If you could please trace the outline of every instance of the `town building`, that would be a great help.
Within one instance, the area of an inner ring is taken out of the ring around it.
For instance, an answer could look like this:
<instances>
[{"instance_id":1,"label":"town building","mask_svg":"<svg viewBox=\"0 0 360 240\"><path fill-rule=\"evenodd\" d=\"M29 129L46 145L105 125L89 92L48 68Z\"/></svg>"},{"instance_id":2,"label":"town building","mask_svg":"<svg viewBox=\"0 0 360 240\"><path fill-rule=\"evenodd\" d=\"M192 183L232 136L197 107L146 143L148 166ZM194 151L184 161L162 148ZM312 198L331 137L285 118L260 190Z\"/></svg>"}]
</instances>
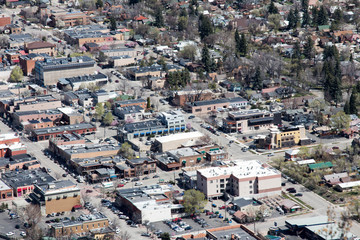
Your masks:
<instances>
[{"instance_id":1,"label":"town building","mask_svg":"<svg viewBox=\"0 0 360 240\"><path fill-rule=\"evenodd\" d=\"M35 64L35 78L37 82L41 85L46 85L44 86L52 85L56 85L60 78L64 78L75 77L80 75L91 74L95 72L95 61L87 56L83 56L81 57L76 57L53 59L49 58L45 58L44 61L37 61Z\"/></svg>"},{"instance_id":2,"label":"town building","mask_svg":"<svg viewBox=\"0 0 360 240\"><path fill-rule=\"evenodd\" d=\"M230 133L235 132L246 133L254 131L263 131L271 128L276 124L281 124L281 113L275 114L265 110L251 109L253 110L245 110L233 112L229 112L227 117L223 119L223 127L224 131Z\"/></svg>"},{"instance_id":3,"label":"town building","mask_svg":"<svg viewBox=\"0 0 360 240\"><path fill-rule=\"evenodd\" d=\"M139 55L137 50L130 48L119 48L115 49L111 49L103 50L99 51L102 52L105 56L110 57L115 57L128 56L134 58L135 58Z\"/></svg>"},{"instance_id":4,"label":"town building","mask_svg":"<svg viewBox=\"0 0 360 240\"><path fill-rule=\"evenodd\" d=\"M226 193L236 196L245 198L248 197L259 197L271 195L277 195L281 193L281 173L267 165L255 160L249 161L235 161L235 166L226 167L228 166L206 168L197 170L197 189L205 194L207 198L217 198L226 195Z\"/></svg>"},{"instance_id":5,"label":"town building","mask_svg":"<svg viewBox=\"0 0 360 240\"><path fill-rule=\"evenodd\" d=\"M40 41L42 42L35 42L25 43L24 45L24 49L26 53L31 54L44 54L48 55L52 57L56 55L56 45L48 42Z\"/></svg>"},{"instance_id":6,"label":"town building","mask_svg":"<svg viewBox=\"0 0 360 240\"><path fill-rule=\"evenodd\" d=\"M142 120L143 120L145 111L143 108L137 105L133 105L135 106L122 107L118 107L114 109L114 114L120 118L121 119L126 121L124 122L136 122Z\"/></svg>"},{"instance_id":7,"label":"town building","mask_svg":"<svg viewBox=\"0 0 360 240\"><path fill-rule=\"evenodd\" d=\"M24 153L16 155L14 155L10 157L4 157L0 158L0 170L4 172L7 171L13 171L13 170L17 171L21 169L28 170L40 168L40 162L34 157L28 154Z\"/></svg>"},{"instance_id":8,"label":"town building","mask_svg":"<svg viewBox=\"0 0 360 240\"><path fill-rule=\"evenodd\" d=\"M6 184L6 183L1 180L0 181L0 201L8 200L12 200L14 196L13 195L13 191L11 187Z\"/></svg>"},{"instance_id":9,"label":"town building","mask_svg":"<svg viewBox=\"0 0 360 240\"><path fill-rule=\"evenodd\" d=\"M108 236L112 237L115 231L109 228L109 221L107 217L102 213L98 212L93 214L86 215L82 215L76 220L69 220L54 224L51 225L51 233L53 237L58 238L69 236L76 234L81 235L88 233L92 233L92 235L97 234L101 229L103 232L108 229L107 234L112 233ZM101 238L93 238L96 239L103 239Z\"/></svg>"},{"instance_id":10,"label":"town building","mask_svg":"<svg viewBox=\"0 0 360 240\"><path fill-rule=\"evenodd\" d=\"M159 137L155 138L155 141L153 145L153 149L158 151L160 152L164 152L182 147L186 147L197 146L200 141L201 143L201 139L204 135L202 133L195 131L197 132L188 132L172 134L171 135Z\"/></svg>"},{"instance_id":11,"label":"town building","mask_svg":"<svg viewBox=\"0 0 360 240\"><path fill-rule=\"evenodd\" d=\"M94 105L96 105L98 103L102 103L106 102L111 99L117 98L118 96L119 95L115 92L109 92L103 89L101 89L91 93L91 95L93 98Z\"/></svg>"},{"instance_id":12,"label":"town building","mask_svg":"<svg viewBox=\"0 0 360 240\"><path fill-rule=\"evenodd\" d=\"M174 91L172 92L171 103L175 105L175 106L179 106L184 107L187 102L203 101L210 100L213 98L213 93L211 90L207 89L203 90L192 90L184 91L186 90L180 91Z\"/></svg>"},{"instance_id":13,"label":"town building","mask_svg":"<svg viewBox=\"0 0 360 240\"><path fill-rule=\"evenodd\" d=\"M21 154L25 154L27 151L25 146L20 142L20 138L17 133L3 133L5 134L0 134L0 157L9 157Z\"/></svg>"},{"instance_id":14,"label":"town building","mask_svg":"<svg viewBox=\"0 0 360 240\"><path fill-rule=\"evenodd\" d=\"M228 108L244 108L248 105L248 101L242 98L238 97L235 98L223 99L207 100L203 101L187 102L184 107L184 109L194 114L208 114L208 113L221 111Z\"/></svg>"},{"instance_id":15,"label":"town building","mask_svg":"<svg viewBox=\"0 0 360 240\"><path fill-rule=\"evenodd\" d=\"M38 61L44 61L44 59L50 57L46 54L39 54L31 53L31 54L19 56L19 63L24 75L28 76L32 74L34 74L35 64Z\"/></svg>"},{"instance_id":16,"label":"town building","mask_svg":"<svg viewBox=\"0 0 360 240\"><path fill-rule=\"evenodd\" d=\"M55 151L58 152L60 158L62 158L68 161L72 159L82 159L89 158L113 156L117 155L120 149L120 146L111 144L84 144L86 145L81 144L78 144L74 145L63 145L57 146L58 150Z\"/></svg>"},{"instance_id":17,"label":"town building","mask_svg":"<svg viewBox=\"0 0 360 240\"><path fill-rule=\"evenodd\" d=\"M147 102L145 102L147 101L141 98L137 98L139 99L124 100L120 101L116 101L115 104L116 107L126 107L135 106L139 106L144 109L146 109Z\"/></svg>"},{"instance_id":18,"label":"town building","mask_svg":"<svg viewBox=\"0 0 360 240\"><path fill-rule=\"evenodd\" d=\"M51 12L49 25L53 27L57 27L58 22L60 21L64 23L65 27L68 27L80 25L88 25L90 22L90 16L87 15L81 11L77 11L72 9L67 10L63 9L52 9Z\"/></svg>"},{"instance_id":19,"label":"town building","mask_svg":"<svg viewBox=\"0 0 360 240\"><path fill-rule=\"evenodd\" d=\"M83 114L79 112L75 109L70 107L65 107L61 108L58 108L58 109L62 114L61 124L71 125L76 124L83 123L84 121L84 114Z\"/></svg>"},{"instance_id":20,"label":"town building","mask_svg":"<svg viewBox=\"0 0 360 240\"><path fill-rule=\"evenodd\" d=\"M123 212L130 217L134 222L138 223L151 222L155 222L167 220L183 216L184 214L184 209L182 205L178 204L173 204L167 194L171 191L167 185L152 185L138 188L134 188L124 189L118 190L116 197L115 204L126 212Z\"/></svg>"},{"instance_id":21,"label":"town building","mask_svg":"<svg viewBox=\"0 0 360 240\"><path fill-rule=\"evenodd\" d=\"M141 137L159 134L167 134L168 132L167 126L157 119L153 120L150 120L132 123L126 123L123 127L118 129L118 136L121 142L124 142L131 139Z\"/></svg>"},{"instance_id":22,"label":"town building","mask_svg":"<svg viewBox=\"0 0 360 240\"><path fill-rule=\"evenodd\" d=\"M136 59L127 55L122 55L124 56L119 56L109 57L109 61L108 59L109 65L110 65L115 68L118 67L120 67L132 65L137 63Z\"/></svg>"},{"instance_id":23,"label":"town building","mask_svg":"<svg viewBox=\"0 0 360 240\"><path fill-rule=\"evenodd\" d=\"M180 148L168 151L167 152L168 156L173 158L174 159L184 167L191 167L196 165L199 164L204 161L203 159L203 155L189 147L185 147L187 148Z\"/></svg>"},{"instance_id":24,"label":"town building","mask_svg":"<svg viewBox=\"0 0 360 240\"><path fill-rule=\"evenodd\" d=\"M11 24L11 17L3 15L1 15L0 20L0 27L3 27L9 24Z\"/></svg>"},{"instance_id":25,"label":"town building","mask_svg":"<svg viewBox=\"0 0 360 240\"><path fill-rule=\"evenodd\" d=\"M64 78L60 78L58 84L59 88L64 90L71 89L72 91L76 91L80 89L80 87L86 88L89 84L93 84L98 85L106 84L108 80L108 78L105 74L101 73L98 73L94 74L88 74L74 77Z\"/></svg>"},{"instance_id":26,"label":"town building","mask_svg":"<svg viewBox=\"0 0 360 240\"><path fill-rule=\"evenodd\" d=\"M25 196L29 195L34 189L35 185L41 185L50 183L56 180L46 172L39 169L33 169L29 170L19 169L20 170L6 172L1 174L1 178L7 185L11 187L13 191L13 195L16 197Z\"/></svg>"},{"instance_id":27,"label":"town building","mask_svg":"<svg viewBox=\"0 0 360 240\"><path fill-rule=\"evenodd\" d=\"M61 134L68 133L72 133L74 132L81 135L82 134L88 134L92 133L96 131L96 126L95 126L90 123L78 123L80 124L66 125L53 127L49 128L37 129L33 129L31 133L31 136L34 141L38 141L49 140L50 138L54 138L61 135Z\"/></svg>"},{"instance_id":28,"label":"town building","mask_svg":"<svg viewBox=\"0 0 360 240\"><path fill-rule=\"evenodd\" d=\"M74 206L81 205L80 198L80 188L77 187L77 185L69 180L62 180L58 181L54 181L42 185L36 184L33 192L30 197L34 203L39 204L41 209L42 215L45 215L55 213L68 212L73 210Z\"/></svg>"},{"instance_id":29,"label":"town building","mask_svg":"<svg viewBox=\"0 0 360 240\"><path fill-rule=\"evenodd\" d=\"M179 110L171 110L167 112L161 112L159 117L162 122L168 127L168 129L170 132L175 130L176 131L185 130L186 125L184 117L181 111Z\"/></svg>"},{"instance_id":30,"label":"town building","mask_svg":"<svg viewBox=\"0 0 360 240\"><path fill-rule=\"evenodd\" d=\"M141 67L136 67L128 68L127 71L129 77L135 80L138 80L142 78L155 77L162 77L163 67L164 66L158 65L151 65L153 66ZM172 65L168 64L166 66L168 72L179 71L183 69L182 67L176 65Z\"/></svg>"}]
</instances>

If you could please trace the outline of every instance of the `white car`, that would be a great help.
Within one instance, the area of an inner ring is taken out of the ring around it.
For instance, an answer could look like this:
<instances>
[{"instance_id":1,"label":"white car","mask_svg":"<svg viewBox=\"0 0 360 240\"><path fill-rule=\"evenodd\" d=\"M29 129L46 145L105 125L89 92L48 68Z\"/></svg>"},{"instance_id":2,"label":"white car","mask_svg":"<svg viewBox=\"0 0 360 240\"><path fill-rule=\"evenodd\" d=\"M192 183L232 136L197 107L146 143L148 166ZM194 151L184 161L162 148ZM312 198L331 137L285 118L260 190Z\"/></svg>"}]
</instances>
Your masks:
<instances>
[{"instance_id":1,"label":"white car","mask_svg":"<svg viewBox=\"0 0 360 240\"><path fill-rule=\"evenodd\" d=\"M135 186L140 186L144 184L141 182L137 182L136 181Z\"/></svg>"},{"instance_id":2,"label":"white car","mask_svg":"<svg viewBox=\"0 0 360 240\"><path fill-rule=\"evenodd\" d=\"M7 234L6 232L6 236L12 236L16 234L12 232L8 232Z\"/></svg>"},{"instance_id":3,"label":"white car","mask_svg":"<svg viewBox=\"0 0 360 240\"><path fill-rule=\"evenodd\" d=\"M120 233L120 229L118 228L116 228L116 232L115 230L116 234L118 234Z\"/></svg>"},{"instance_id":4,"label":"white car","mask_svg":"<svg viewBox=\"0 0 360 240\"><path fill-rule=\"evenodd\" d=\"M25 237L26 236L26 232L22 231L20 234L20 236L21 236Z\"/></svg>"}]
</instances>

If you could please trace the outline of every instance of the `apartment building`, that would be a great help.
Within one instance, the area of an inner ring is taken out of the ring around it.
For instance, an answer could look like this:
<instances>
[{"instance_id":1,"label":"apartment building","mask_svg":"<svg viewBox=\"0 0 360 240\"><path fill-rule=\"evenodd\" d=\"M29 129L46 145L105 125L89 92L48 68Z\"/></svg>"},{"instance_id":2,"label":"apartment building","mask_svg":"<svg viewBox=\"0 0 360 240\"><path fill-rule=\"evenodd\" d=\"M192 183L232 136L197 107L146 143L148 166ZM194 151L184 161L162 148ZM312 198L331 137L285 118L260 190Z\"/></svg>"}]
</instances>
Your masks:
<instances>
[{"instance_id":1,"label":"apartment building","mask_svg":"<svg viewBox=\"0 0 360 240\"><path fill-rule=\"evenodd\" d=\"M33 129L31 132L32 139L35 141L39 141L48 140L51 138L55 138L60 135L65 133L89 134L96 131L96 126L95 126L90 123L80 123L78 124L66 125L47 128L39 129Z\"/></svg>"},{"instance_id":2,"label":"apartment building","mask_svg":"<svg viewBox=\"0 0 360 240\"><path fill-rule=\"evenodd\" d=\"M46 85L44 86L52 85L56 85L59 79L62 78L75 77L80 75L91 74L95 72L95 61L87 56L83 56L81 57L59 58L60 59L45 58L44 61L37 61L35 64L35 77L36 81L38 81L40 85Z\"/></svg>"},{"instance_id":3,"label":"apartment building","mask_svg":"<svg viewBox=\"0 0 360 240\"><path fill-rule=\"evenodd\" d=\"M26 53L31 54L46 54L52 57L56 55L56 45L48 42L40 41L36 41L38 42L34 42L26 43L24 45L24 49Z\"/></svg>"},{"instance_id":4,"label":"apartment building","mask_svg":"<svg viewBox=\"0 0 360 240\"><path fill-rule=\"evenodd\" d=\"M266 130L271 128L275 125L281 124L281 113L273 113L265 110L253 109L250 110L245 110L233 112L229 112L227 117L223 119L223 128L225 132L231 133L238 132L242 133L246 133L259 130L260 131Z\"/></svg>"},{"instance_id":5,"label":"apartment building","mask_svg":"<svg viewBox=\"0 0 360 240\"><path fill-rule=\"evenodd\" d=\"M34 203L39 204L41 209L42 214L45 215L55 213L68 212L72 210L74 206L81 205L80 198L80 188L77 187L77 185L69 180L62 180L50 182L46 184L40 185L41 184L36 184L32 194L30 194L30 197Z\"/></svg>"},{"instance_id":6,"label":"apartment building","mask_svg":"<svg viewBox=\"0 0 360 240\"><path fill-rule=\"evenodd\" d=\"M256 160L252 160L250 161L235 161L235 166L227 166L206 168L197 170L197 189L205 194L207 198L217 198L222 196L227 193L239 197L259 197L280 194L281 192L281 173L275 169L271 168L271 167Z\"/></svg>"},{"instance_id":7,"label":"apartment building","mask_svg":"<svg viewBox=\"0 0 360 240\"><path fill-rule=\"evenodd\" d=\"M86 215L82 214L76 221L71 220L63 221L59 223L51 225L51 232L52 236L56 238L60 238L73 235L75 234L80 235L92 234L93 235L98 233L98 231L103 231L107 230L108 236L114 235L114 230L109 228L109 221L107 217L102 213L98 212L93 214ZM103 239L101 238L93 238L96 239Z\"/></svg>"},{"instance_id":8,"label":"apartment building","mask_svg":"<svg viewBox=\"0 0 360 240\"><path fill-rule=\"evenodd\" d=\"M90 22L90 16L89 16L84 13L80 11L76 11L73 9L66 10L64 9L52 9L51 12L50 18L51 22L49 24L50 26L55 27L57 26L57 22L60 21L64 22L66 28L67 27L68 27L80 25L88 25Z\"/></svg>"},{"instance_id":9,"label":"apartment building","mask_svg":"<svg viewBox=\"0 0 360 240\"><path fill-rule=\"evenodd\" d=\"M167 112L161 112L159 117L162 122L168 127L168 129L170 132L175 130L176 131L185 130L186 125L184 117L181 111L179 110L171 110Z\"/></svg>"}]
</instances>

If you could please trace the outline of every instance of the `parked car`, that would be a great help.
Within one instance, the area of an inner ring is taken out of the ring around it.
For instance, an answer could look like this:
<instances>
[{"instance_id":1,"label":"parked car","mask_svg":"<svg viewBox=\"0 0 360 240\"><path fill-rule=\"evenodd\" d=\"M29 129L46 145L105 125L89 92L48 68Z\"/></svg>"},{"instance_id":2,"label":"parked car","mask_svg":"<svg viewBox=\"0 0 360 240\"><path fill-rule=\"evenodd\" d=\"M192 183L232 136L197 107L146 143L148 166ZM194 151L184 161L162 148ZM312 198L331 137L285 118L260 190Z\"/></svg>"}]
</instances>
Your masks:
<instances>
[{"instance_id":1,"label":"parked car","mask_svg":"<svg viewBox=\"0 0 360 240\"><path fill-rule=\"evenodd\" d=\"M296 189L294 188L289 188L285 190L288 191L290 193L296 193Z\"/></svg>"},{"instance_id":2,"label":"parked car","mask_svg":"<svg viewBox=\"0 0 360 240\"><path fill-rule=\"evenodd\" d=\"M9 232L5 234L7 235L5 236L12 236L16 234L13 232Z\"/></svg>"},{"instance_id":3,"label":"parked car","mask_svg":"<svg viewBox=\"0 0 360 240\"><path fill-rule=\"evenodd\" d=\"M196 117L193 115L191 115L187 118L190 119L194 119Z\"/></svg>"},{"instance_id":4,"label":"parked car","mask_svg":"<svg viewBox=\"0 0 360 240\"><path fill-rule=\"evenodd\" d=\"M296 193L294 196L300 197L304 195L301 193Z\"/></svg>"}]
</instances>

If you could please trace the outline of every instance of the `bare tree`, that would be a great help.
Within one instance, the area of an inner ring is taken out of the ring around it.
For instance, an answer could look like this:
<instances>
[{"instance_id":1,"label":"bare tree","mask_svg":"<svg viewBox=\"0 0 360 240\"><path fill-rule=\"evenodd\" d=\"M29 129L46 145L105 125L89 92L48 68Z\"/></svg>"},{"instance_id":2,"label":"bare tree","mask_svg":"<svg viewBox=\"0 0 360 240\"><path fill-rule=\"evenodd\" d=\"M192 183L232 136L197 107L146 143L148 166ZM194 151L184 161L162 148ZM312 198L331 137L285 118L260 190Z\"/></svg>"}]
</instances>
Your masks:
<instances>
[{"instance_id":1,"label":"bare tree","mask_svg":"<svg viewBox=\"0 0 360 240\"><path fill-rule=\"evenodd\" d=\"M29 239L40 239L43 235L43 234L42 230L39 225L41 218L41 210L39 205L31 204L27 205L22 211L18 211L18 214L26 224L27 222L29 227L26 231Z\"/></svg>"},{"instance_id":2,"label":"bare tree","mask_svg":"<svg viewBox=\"0 0 360 240\"><path fill-rule=\"evenodd\" d=\"M124 233L123 231L120 235L120 239L123 240L130 240L131 236L126 230Z\"/></svg>"}]
</instances>

